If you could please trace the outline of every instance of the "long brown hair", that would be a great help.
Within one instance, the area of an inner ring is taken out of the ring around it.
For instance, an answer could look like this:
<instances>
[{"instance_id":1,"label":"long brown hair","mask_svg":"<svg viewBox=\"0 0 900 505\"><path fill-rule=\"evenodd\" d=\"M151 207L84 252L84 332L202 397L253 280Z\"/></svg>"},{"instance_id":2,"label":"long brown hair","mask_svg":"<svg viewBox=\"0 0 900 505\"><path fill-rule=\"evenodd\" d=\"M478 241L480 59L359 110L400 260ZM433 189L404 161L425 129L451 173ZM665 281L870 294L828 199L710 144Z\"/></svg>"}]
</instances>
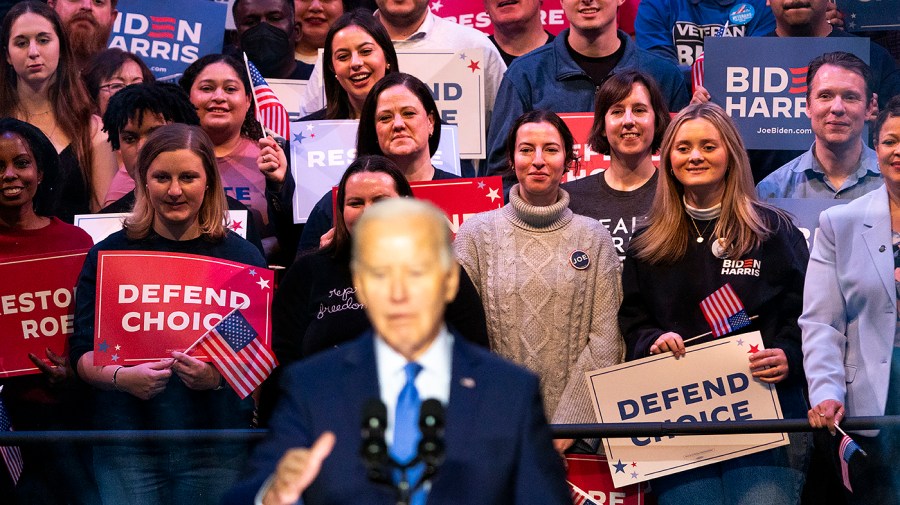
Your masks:
<instances>
[{"instance_id":1,"label":"long brown hair","mask_svg":"<svg viewBox=\"0 0 900 505\"><path fill-rule=\"evenodd\" d=\"M8 50L12 26L19 17L26 13L32 13L45 18L50 22L59 41L59 58L55 78L48 89L49 98L56 123L60 131L70 138L73 149L80 166L81 175L90 198L94 198L93 177L92 131L92 103L83 84L66 34L59 17L46 3L30 0L18 3L10 9L0 26L0 38L2 42L3 62L0 67L0 116L25 117L25 111L21 109L17 87L17 75L10 64L5 63L9 55Z\"/></svg>"},{"instance_id":2,"label":"long brown hair","mask_svg":"<svg viewBox=\"0 0 900 505\"><path fill-rule=\"evenodd\" d=\"M738 258L761 244L782 226L790 226L790 220L785 213L758 200L756 194L749 162L743 142L734 124L722 108L712 103L689 105L675 117L665 132L660 149L661 159L658 182L654 200L644 230L631 240L629 247L636 258L655 264L672 263L684 258L689 238L689 220L683 203L684 187L673 174L670 156L677 132L687 121L702 119L712 124L720 134L727 153L727 164L721 213L714 230L729 258ZM776 215L775 221L764 218L764 208Z\"/></svg>"},{"instance_id":3,"label":"long brown hair","mask_svg":"<svg viewBox=\"0 0 900 505\"><path fill-rule=\"evenodd\" d=\"M207 180L207 187L198 215L198 219L201 235L209 240L220 240L226 235L225 220L228 215L227 204L215 157L213 144L206 133L198 126L175 123L160 127L149 135L146 142L139 152L137 163L138 178L135 189L135 205L132 213L123 224L130 239L142 239L149 236L157 214L150 202L146 192L147 176L150 165L162 153L184 150L188 150L200 157Z\"/></svg>"}]
</instances>

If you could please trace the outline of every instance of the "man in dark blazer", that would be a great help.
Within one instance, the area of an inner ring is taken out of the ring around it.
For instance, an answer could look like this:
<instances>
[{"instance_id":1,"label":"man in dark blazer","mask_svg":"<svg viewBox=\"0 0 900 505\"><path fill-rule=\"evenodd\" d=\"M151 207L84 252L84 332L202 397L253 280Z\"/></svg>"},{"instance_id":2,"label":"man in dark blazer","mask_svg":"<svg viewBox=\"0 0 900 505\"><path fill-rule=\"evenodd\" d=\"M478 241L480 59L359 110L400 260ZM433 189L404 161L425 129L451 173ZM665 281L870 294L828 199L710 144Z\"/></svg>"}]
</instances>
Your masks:
<instances>
[{"instance_id":1,"label":"man in dark blazer","mask_svg":"<svg viewBox=\"0 0 900 505\"><path fill-rule=\"evenodd\" d=\"M251 476L232 495L233 503L249 503L278 504L293 503L302 495L304 505L361 503L393 505L398 497L392 487L369 482L360 452L362 413L370 399L381 399L388 406L387 443L391 447L397 393L404 387L403 367L414 361L424 367L414 380L422 400L434 397L446 406L446 459L431 482L426 484L427 504L532 504L539 505L570 504L561 458L553 449L535 375L472 345L447 330L443 322L444 305L455 297L460 269L453 259L445 216L431 205L410 199L392 199L371 207L355 225L352 268L357 297L364 305L375 330L354 342L288 367L281 382L281 398L272 419L270 435L257 447L251 460Z\"/></svg>"}]
</instances>

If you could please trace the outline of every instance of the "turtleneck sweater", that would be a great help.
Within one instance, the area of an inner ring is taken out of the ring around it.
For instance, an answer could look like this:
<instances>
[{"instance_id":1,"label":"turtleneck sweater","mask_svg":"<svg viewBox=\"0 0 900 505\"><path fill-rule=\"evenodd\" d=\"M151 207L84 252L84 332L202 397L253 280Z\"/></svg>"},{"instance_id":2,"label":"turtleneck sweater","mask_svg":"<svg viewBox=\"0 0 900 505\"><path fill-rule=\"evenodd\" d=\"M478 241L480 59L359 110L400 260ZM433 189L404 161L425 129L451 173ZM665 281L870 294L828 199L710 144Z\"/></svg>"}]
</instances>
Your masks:
<instances>
[{"instance_id":1,"label":"turtleneck sweater","mask_svg":"<svg viewBox=\"0 0 900 505\"><path fill-rule=\"evenodd\" d=\"M540 375L546 413L553 423L583 423L596 422L584 373L621 362L624 356L624 346L616 322L616 315L621 298L619 261L609 232L596 220L575 214L568 208L569 194L561 188L556 202L548 206L529 205L519 194L519 188L516 184L510 191L510 203L503 208L478 214L467 219L459 229L454 245L457 257L479 291L484 305L491 348L502 356L526 367Z\"/></svg>"}]
</instances>

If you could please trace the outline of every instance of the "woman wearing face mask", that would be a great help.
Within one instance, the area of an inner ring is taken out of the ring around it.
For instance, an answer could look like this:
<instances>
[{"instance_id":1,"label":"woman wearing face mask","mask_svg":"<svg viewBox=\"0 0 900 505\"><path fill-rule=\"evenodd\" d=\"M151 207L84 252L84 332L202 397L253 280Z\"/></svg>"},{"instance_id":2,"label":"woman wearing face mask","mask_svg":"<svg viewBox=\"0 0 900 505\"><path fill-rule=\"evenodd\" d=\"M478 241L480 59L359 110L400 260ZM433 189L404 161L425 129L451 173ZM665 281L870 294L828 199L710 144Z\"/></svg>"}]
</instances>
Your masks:
<instances>
[{"instance_id":1,"label":"woman wearing face mask","mask_svg":"<svg viewBox=\"0 0 900 505\"><path fill-rule=\"evenodd\" d=\"M632 239L623 266L622 282L624 295L617 319L626 344L626 360L670 352L679 357L685 356L685 340L708 332L710 327L700 307L701 301L729 283L749 314L758 318L740 332L760 330L765 349L750 355L746 369L756 381L775 385L784 418L806 418L805 379L797 318L801 311L804 277L809 254L805 238L784 213L757 200L745 147L736 127L721 107L708 103L688 106L673 119L662 140L658 188L646 224ZM652 486L660 504L798 504L809 459L810 433L791 433L789 445L655 479ZM725 260L760 263L758 276L725 267ZM674 362L686 367L692 366L689 359Z\"/></svg>"},{"instance_id":2,"label":"woman wearing face mask","mask_svg":"<svg viewBox=\"0 0 900 505\"><path fill-rule=\"evenodd\" d=\"M300 33L300 26L294 19L294 0L235 0L232 6L232 12L239 38L239 48L256 67L264 78L271 78L304 80L309 79L314 65L293 59L295 40Z\"/></svg>"},{"instance_id":3,"label":"woman wearing face mask","mask_svg":"<svg viewBox=\"0 0 900 505\"><path fill-rule=\"evenodd\" d=\"M516 119L506 142L509 167L519 182L510 189L510 203L502 208L472 216L460 226L454 245L458 260L475 284L483 301L492 349L500 355L529 368L540 376L547 417L554 423L587 423L596 421L583 373L621 362L624 350L622 339L613 322L621 297L619 263L609 232L597 220L574 214L569 208L569 195L559 186L564 172L576 162L573 137L566 125L554 112L536 109ZM572 444L573 440L556 440L555 444L561 452Z\"/></svg>"},{"instance_id":4,"label":"woman wearing face mask","mask_svg":"<svg viewBox=\"0 0 900 505\"><path fill-rule=\"evenodd\" d=\"M109 236L89 251L76 290L75 329L69 340L70 356L80 378L94 388L94 426L97 430L250 428L255 404L251 396L241 400L224 382L214 366L177 351L168 359L131 366L94 366L95 317L99 251L118 250L186 253L224 259L265 268L265 260L254 246L227 229L223 223L228 211L211 141L199 127L180 124L162 126L149 136L138 157L135 211L124 221L124 229ZM103 503L128 503L201 505L218 503L221 495L242 469L247 448L241 443L142 443L94 446L94 468Z\"/></svg>"},{"instance_id":5,"label":"woman wearing face mask","mask_svg":"<svg viewBox=\"0 0 900 505\"><path fill-rule=\"evenodd\" d=\"M670 118L665 102L654 80L640 71L629 70L610 76L602 85L596 99L594 121L588 141L594 151L611 156L610 167L605 171L562 185L570 197L569 207L573 212L606 222L615 243L619 257L623 258L632 234L650 210L658 179L656 167L652 163L651 155L657 151Z\"/></svg>"},{"instance_id":6,"label":"woman wearing face mask","mask_svg":"<svg viewBox=\"0 0 900 505\"><path fill-rule=\"evenodd\" d=\"M4 18L0 32L6 64L0 65L0 117L14 117L37 126L50 139L60 156L60 176L53 187L47 187L52 195L50 203L56 204L50 213L71 224L75 215L99 211L104 202L106 194L117 169L115 157L102 131L100 118L91 114L91 103L78 74L64 29L55 11L42 2L26 1L15 5Z\"/></svg>"}]
</instances>

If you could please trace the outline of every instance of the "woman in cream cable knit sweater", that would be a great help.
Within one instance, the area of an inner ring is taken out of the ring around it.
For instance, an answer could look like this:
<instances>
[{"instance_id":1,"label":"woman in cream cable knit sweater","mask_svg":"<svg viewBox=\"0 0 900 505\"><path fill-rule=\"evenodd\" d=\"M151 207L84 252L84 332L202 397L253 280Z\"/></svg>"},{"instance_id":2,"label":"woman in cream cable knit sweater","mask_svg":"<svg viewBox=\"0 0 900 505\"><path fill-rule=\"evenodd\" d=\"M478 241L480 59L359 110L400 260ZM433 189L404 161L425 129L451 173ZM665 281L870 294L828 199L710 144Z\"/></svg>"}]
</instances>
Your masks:
<instances>
[{"instance_id":1,"label":"woman in cream cable knit sweater","mask_svg":"<svg viewBox=\"0 0 900 505\"><path fill-rule=\"evenodd\" d=\"M478 289L484 304L492 350L540 374L546 411L553 423L595 423L584 372L622 362L625 346L616 324L616 314L621 298L619 263L610 234L598 221L572 213L568 207L570 195L559 187L563 172L575 162L572 133L554 112L537 110L526 113L517 120L507 139L507 152L510 168L515 171L518 181L510 190L510 203L503 208L473 216L460 227L454 244L458 259ZM573 441L556 440L557 448L564 451Z\"/></svg>"}]
</instances>

